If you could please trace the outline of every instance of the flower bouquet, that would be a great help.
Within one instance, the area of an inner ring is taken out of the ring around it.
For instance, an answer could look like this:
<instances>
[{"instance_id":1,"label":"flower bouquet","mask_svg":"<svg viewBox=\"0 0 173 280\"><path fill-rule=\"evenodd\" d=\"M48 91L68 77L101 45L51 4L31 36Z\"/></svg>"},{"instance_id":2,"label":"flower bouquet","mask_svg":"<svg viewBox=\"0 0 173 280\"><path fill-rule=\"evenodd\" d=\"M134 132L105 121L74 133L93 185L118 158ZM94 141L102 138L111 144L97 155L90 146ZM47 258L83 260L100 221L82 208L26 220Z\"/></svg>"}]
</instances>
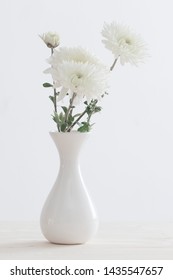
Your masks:
<instances>
[{"instance_id":1,"label":"flower bouquet","mask_svg":"<svg viewBox=\"0 0 173 280\"><path fill-rule=\"evenodd\" d=\"M59 47L60 43L60 39L57 33L48 32L40 36L47 46L51 51L51 56L48 60L50 67L43 72L52 74L52 83L44 82L43 87L51 87L53 90L53 94L49 96L50 99L53 103L54 111L52 116L59 132L69 132L74 129L80 132L89 132L93 125L90 120L94 114L101 111L100 103L103 97L107 94L108 84L108 80L110 73L114 68L118 60L119 60L122 65L129 63L135 65L142 61L146 54L146 50L145 43L141 40L140 36L131 31L129 27L112 22L111 24L105 23L103 27L102 34L103 38L102 41L106 48L112 52L113 56L113 62L110 67L106 66L102 61L88 51L81 47L76 47L72 48L66 47ZM80 111L76 110L79 106Z\"/></svg>"}]
</instances>

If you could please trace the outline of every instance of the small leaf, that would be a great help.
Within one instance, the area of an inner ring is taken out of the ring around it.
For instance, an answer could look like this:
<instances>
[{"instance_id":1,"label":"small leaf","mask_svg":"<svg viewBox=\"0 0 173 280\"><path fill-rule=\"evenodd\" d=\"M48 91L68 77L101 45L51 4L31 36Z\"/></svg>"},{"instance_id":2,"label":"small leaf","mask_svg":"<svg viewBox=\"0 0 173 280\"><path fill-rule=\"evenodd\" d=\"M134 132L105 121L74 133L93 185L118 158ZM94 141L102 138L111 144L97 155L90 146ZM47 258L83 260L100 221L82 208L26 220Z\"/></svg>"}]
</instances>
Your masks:
<instances>
[{"instance_id":1,"label":"small leaf","mask_svg":"<svg viewBox=\"0 0 173 280\"><path fill-rule=\"evenodd\" d=\"M92 113L93 109L88 105L86 109L86 113L89 115Z\"/></svg>"},{"instance_id":2,"label":"small leaf","mask_svg":"<svg viewBox=\"0 0 173 280\"><path fill-rule=\"evenodd\" d=\"M58 125L60 121L59 118L58 114L55 112L54 115L52 115L54 121L55 121Z\"/></svg>"},{"instance_id":3,"label":"small leaf","mask_svg":"<svg viewBox=\"0 0 173 280\"><path fill-rule=\"evenodd\" d=\"M90 128L90 124L86 122L82 122L82 124L78 129L79 132L89 132L91 127Z\"/></svg>"},{"instance_id":4,"label":"small leaf","mask_svg":"<svg viewBox=\"0 0 173 280\"><path fill-rule=\"evenodd\" d=\"M62 132L65 132L67 126L66 123L62 123L61 127L60 128Z\"/></svg>"},{"instance_id":5,"label":"small leaf","mask_svg":"<svg viewBox=\"0 0 173 280\"><path fill-rule=\"evenodd\" d=\"M63 109L63 110L66 115L67 109L68 111L67 107L63 106L60 107Z\"/></svg>"},{"instance_id":6,"label":"small leaf","mask_svg":"<svg viewBox=\"0 0 173 280\"><path fill-rule=\"evenodd\" d=\"M86 132L86 128L84 126L80 126L82 127L79 127L77 131L82 132Z\"/></svg>"},{"instance_id":7,"label":"small leaf","mask_svg":"<svg viewBox=\"0 0 173 280\"><path fill-rule=\"evenodd\" d=\"M49 87L53 87L53 85L47 82L45 83L43 83L43 87L48 88Z\"/></svg>"},{"instance_id":8,"label":"small leaf","mask_svg":"<svg viewBox=\"0 0 173 280\"><path fill-rule=\"evenodd\" d=\"M64 122L65 118L62 112L59 114L59 118L61 122Z\"/></svg>"},{"instance_id":9,"label":"small leaf","mask_svg":"<svg viewBox=\"0 0 173 280\"><path fill-rule=\"evenodd\" d=\"M94 110L95 113L99 112L103 109L99 106L96 106Z\"/></svg>"},{"instance_id":10,"label":"small leaf","mask_svg":"<svg viewBox=\"0 0 173 280\"><path fill-rule=\"evenodd\" d=\"M71 115L69 115L68 119L71 123L72 122L74 121L74 117Z\"/></svg>"},{"instance_id":11,"label":"small leaf","mask_svg":"<svg viewBox=\"0 0 173 280\"><path fill-rule=\"evenodd\" d=\"M50 100L54 103L55 103L55 97L53 96L49 96Z\"/></svg>"},{"instance_id":12,"label":"small leaf","mask_svg":"<svg viewBox=\"0 0 173 280\"><path fill-rule=\"evenodd\" d=\"M75 118L80 116L82 114L80 113L76 114L73 116Z\"/></svg>"}]
</instances>

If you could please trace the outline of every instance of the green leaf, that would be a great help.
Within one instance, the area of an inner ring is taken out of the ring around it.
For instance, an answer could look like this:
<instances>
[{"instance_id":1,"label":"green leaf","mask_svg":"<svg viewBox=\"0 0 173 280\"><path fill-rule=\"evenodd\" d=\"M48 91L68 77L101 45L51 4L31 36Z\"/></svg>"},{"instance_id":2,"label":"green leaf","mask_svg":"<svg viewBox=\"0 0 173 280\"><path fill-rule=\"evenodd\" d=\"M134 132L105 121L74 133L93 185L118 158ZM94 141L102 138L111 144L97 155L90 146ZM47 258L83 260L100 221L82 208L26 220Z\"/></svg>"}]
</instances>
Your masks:
<instances>
[{"instance_id":1,"label":"green leaf","mask_svg":"<svg viewBox=\"0 0 173 280\"><path fill-rule=\"evenodd\" d=\"M100 112L102 109L102 107L98 106L96 106L94 110L95 113Z\"/></svg>"},{"instance_id":2,"label":"green leaf","mask_svg":"<svg viewBox=\"0 0 173 280\"><path fill-rule=\"evenodd\" d=\"M53 96L49 96L50 100L54 103L55 103L55 97Z\"/></svg>"},{"instance_id":3,"label":"green leaf","mask_svg":"<svg viewBox=\"0 0 173 280\"><path fill-rule=\"evenodd\" d=\"M48 88L49 87L53 87L53 85L47 82L45 83L43 83L43 87Z\"/></svg>"},{"instance_id":4,"label":"green leaf","mask_svg":"<svg viewBox=\"0 0 173 280\"><path fill-rule=\"evenodd\" d=\"M77 131L82 132L86 132L86 128L84 126L80 126L82 127L79 127Z\"/></svg>"},{"instance_id":5,"label":"green leaf","mask_svg":"<svg viewBox=\"0 0 173 280\"><path fill-rule=\"evenodd\" d=\"M59 118L61 122L64 122L65 118L63 113L62 112L59 114Z\"/></svg>"},{"instance_id":6,"label":"green leaf","mask_svg":"<svg viewBox=\"0 0 173 280\"><path fill-rule=\"evenodd\" d=\"M67 109L68 111L67 107L63 106L60 107L63 109L63 110L66 115Z\"/></svg>"},{"instance_id":7,"label":"green leaf","mask_svg":"<svg viewBox=\"0 0 173 280\"><path fill-rule=\"evenodd\" d=\"M62 123L61 127L60 128L61 131L64 132L65 132L67 126L66 123Z\"/></svg>"},{"instance_id":8,"label":"green leaf","mask_svg":"<svg viewBox=\"0 0 173 280\"><path fill-rule=\"evenodd\" d=\"M54 111L54 115L52 115L54 121L55 121L58 125L60 121L59 118L58 114L55 112Z\"/></svg>"},{"instance_id":9,"label":"green leaf","mask_svg":"<svg viewBox=\"0 0 173 280\"><path fill-rule=\"evenodd\" d=\"M71 124L74 120L74 117L71 115L69 115L68 120Z\"/></svg>"},{"instance_id":10,"label":"green leaf","mask_svg":"<svg viewBox=\"0 0 173 280\"><path fill-rule=\"evenodd\" d=\"M79 132L89 132L91 127L90 128L90 124L86 122L82 122L82 124L78 129Z\"/></svg>"},{"instance_id":11,"label":"green leaf","mask_svg":"<svg viewBox=\"0 0 173 280\"><path fill-rule=\"evenodd\" d=\"M80 113L76 114L72 117L74 118L78 117L82 114Z\"/></svg>"}]
</instances>

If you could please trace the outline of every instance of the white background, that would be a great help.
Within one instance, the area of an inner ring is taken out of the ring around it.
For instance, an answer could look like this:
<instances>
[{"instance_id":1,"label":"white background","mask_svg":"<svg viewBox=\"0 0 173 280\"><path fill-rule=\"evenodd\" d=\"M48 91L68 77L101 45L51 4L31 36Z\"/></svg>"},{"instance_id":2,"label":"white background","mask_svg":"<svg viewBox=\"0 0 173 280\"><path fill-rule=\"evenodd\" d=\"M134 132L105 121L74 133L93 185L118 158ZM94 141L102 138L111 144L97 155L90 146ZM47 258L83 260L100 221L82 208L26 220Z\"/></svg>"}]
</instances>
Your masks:
<instances>
[{"instance_id":1,"label":"white background","mask_svg":"<svg viewBox=\"0 0 173 280\"><path fill-rule=\"evenodd\" d=\"M95 204L101 221L173 221L173 87L172 82L173 42L172 31L173 21L171 0L115 0L60 0L7 0L1 1L0 8L0 124L0 220L38 220L42 206L54 182L58 171L59 161L58 154L48 132L55 128L51 119L52 105L48 98L50 90L42 88L42 83L50 79L42 72L47 66L45 60L49 55L49 51L37 35L47 31L56 31L60 34L62 46L81 46L86 47L93 52L109 65L113 62L111 53L105 49L101 42L101 32L104 21L109 22L113 20L127 24L140 34L147 43L150 56L143 65L137 68L129 65L123 66L118 64L111 77L111 85L108 96L102 102L103 111L97 117L93 132L81 155L81 164L84 180Z\"/></svg>"}]
</instances>

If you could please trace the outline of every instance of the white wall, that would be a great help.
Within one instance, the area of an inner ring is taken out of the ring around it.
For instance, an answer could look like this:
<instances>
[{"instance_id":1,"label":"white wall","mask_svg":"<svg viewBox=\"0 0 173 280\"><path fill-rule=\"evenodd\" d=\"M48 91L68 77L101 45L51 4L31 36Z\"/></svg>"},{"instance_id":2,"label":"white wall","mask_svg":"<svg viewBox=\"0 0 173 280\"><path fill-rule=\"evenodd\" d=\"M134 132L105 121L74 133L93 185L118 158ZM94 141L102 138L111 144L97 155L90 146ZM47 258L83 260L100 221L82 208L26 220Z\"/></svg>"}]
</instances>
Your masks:
<instances>
[{"instance_id":1,"label":"white wall","mask_svg":"<svg viewBox=\"0 0 173 280\"><path fill-rule=\"evenodd\" d=\"M24 0L7 0L0 3L0 32L1 36L0 61L0 192L0 220L37 220L44 201L57 175L59 163L57 152L47 132L53 129L54 125L51 119L52 107L48 99L49 91L42 88L42 84L47 78L42 72L47 66L45 60L49 55L48 50L43 44L37 35L50 30L60 33L62 45L72 46L81 45L88 48L99 56L108 64L112 64L112 55L102 46L100 33L104 21L109 22L113 20L129 25L147 41L150 55L145 64L137 68L128 65L123 67L118 64L112 75L110 92L109 96L104 99L102 104L103 110L97 118L93 133L84 150L81 157L81 164L84 178L97 209L101 220L120 220L173 221L173 86L172 81L173 45L172 28L173 24L172 11L172 1L150 0L94 0L83 1L79 0Z\"/></svg>"}]
</instances>

